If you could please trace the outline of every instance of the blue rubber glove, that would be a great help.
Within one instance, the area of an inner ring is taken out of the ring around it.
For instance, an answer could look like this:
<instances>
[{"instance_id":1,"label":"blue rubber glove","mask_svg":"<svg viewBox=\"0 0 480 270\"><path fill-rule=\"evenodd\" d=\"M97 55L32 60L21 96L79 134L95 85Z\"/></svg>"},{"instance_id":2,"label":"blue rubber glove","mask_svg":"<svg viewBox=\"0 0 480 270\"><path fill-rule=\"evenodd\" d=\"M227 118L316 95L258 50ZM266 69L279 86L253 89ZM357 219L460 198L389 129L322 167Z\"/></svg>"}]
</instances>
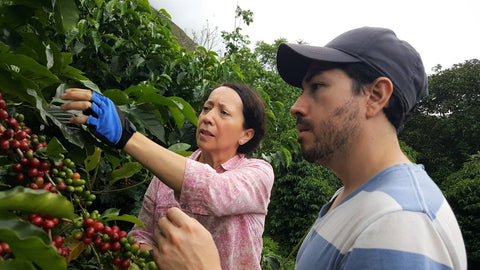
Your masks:
<instances>
[{"instance_id":1,"label":"blue rubber glove","mask_svg":"<svg viewBox=\"0 0 480 270\"><path fill-rule=\"evenodd\" d=\"M89 115L86 124L92 133L103 142L114 148L122 149L130 138L135 133L136 129L134 125L127 119L125 117L118 107L108 98L93 91L91 100L92 106L83 112L85 115Z\"/></svg>"}]
</instances>

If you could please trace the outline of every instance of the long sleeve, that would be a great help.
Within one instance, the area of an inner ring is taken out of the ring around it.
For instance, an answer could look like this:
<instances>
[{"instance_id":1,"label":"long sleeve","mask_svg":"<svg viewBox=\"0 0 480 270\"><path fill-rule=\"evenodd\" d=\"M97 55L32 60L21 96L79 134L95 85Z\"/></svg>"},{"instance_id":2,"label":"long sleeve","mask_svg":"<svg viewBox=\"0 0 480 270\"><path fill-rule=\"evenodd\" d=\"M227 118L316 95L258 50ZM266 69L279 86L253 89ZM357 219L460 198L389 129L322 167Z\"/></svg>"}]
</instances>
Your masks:
<instances>
[{"instance_id":1,"label":"long sleeve","mask_svg":"<svg viewBox=\"0 0 480 270\"><path fill-rule=\"evenodd\" d=\"M168 187L159 180L158 178L154 177L151 182L145 194L141 209L139 214L138 219L142 221L145 226L145 228L135 224L128 235L130 236L134 236L136 240L142 244L146 244L154 246L154 236L157 226L158 219L164 216L167 210L172 207L179 207L179 205L174 198L174 191Z\"/></svg>"},{"instance_id":2,"label":"long sleeve","mask_svg":"<svg viewBox=\"0 0 480 270\"><path fill-rule=\"evenodd\" d=\"M271 189L273 185L274 177L272 168L269 163L256 159L248 159L234 160L223 166L226 170L217 171L205 164L197 162L193 160L187 160L185 175L179 202L183 209L196 214L219 216L246 214L266 214L270 196Z\"/></svg>"}]
</instances>

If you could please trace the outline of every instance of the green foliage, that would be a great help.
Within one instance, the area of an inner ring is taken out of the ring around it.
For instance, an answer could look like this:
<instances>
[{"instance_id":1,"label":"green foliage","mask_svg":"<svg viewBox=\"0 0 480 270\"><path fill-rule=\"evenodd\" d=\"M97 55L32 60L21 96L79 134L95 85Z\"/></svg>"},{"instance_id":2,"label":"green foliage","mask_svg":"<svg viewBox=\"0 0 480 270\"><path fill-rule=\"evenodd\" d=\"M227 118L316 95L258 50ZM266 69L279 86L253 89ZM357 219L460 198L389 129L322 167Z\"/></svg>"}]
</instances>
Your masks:
<instances>
[{"instance_id":1,"label":"green foliage","mask_svg":"<svg viewBox=\"0 0 480 270\"><path fill-rule=\"evenodd\" d=\"M275 270L280 268L282 258L278 255L278 243L275 242L272 238L268 237L263 237L262 259L261 263L262 267L262 269L269 270Z\"/></svg>"},{"instance_id":2,"label":"green foliage","mask_svg":"<svg viewBox=\"0 0 480 270\"><path fill-rule=\"evenodd\" d=\"M279 254L284 256L288 255L296 244L298 243L309 229L317 217L322 205L329 201L331 197L340 184L333 172L315 164L311 164L305 161L299 161L297 157L296 160L284 175L277 175L274 185L266 221L265 235L274 239L285 249Z\"/></svg>"},{"instance_id":3,"label":"green foliage","mask_svg":"<svg viewBox=\"0 0 480 270\"><path fill-rule=\"evenodd\" d=\"M268 237L263 237L263 246L262 253L261 268L265 270L281 270L281 269L285 270L294 269L294 261L290 260L288 261L283 257L279 255L280 251L278 243L273 240L272 238Z\"/></svg>"},{"instance_id":4,"label":"green foliage","mask_svg":"<svg viewBox=\"0 0 480 270\"><path fill-rule=\"evenodd\" d=\"M417 159L418 153L412 147L408 146L405 142L401 141L400 142L400 146L404 154L408 157L410 161L415 163Z\"/></svg>"},{"instance_id":5,"label":"green foliage","mask_svg":"<svg viewBox=\"0 0 480 270\"><path fill-rule=\"evenodd\" d=\"M274 41L274 44L269 44L263 41L260 41L256 43L255 47L255 51L258 55L258 60L259 62L265 70L270 71L276 71L276 57L278 46L282 43L288 42L285 38L281 38Z\"/></svg>"},{"instance_id":6,"label":"green foliage","mask_svg":"<svg viewBox=\"0 0 480 270\"><path fill-rule=\"evenodd\" d=\"M253 12L249 10L244 10L237 6L235 12L235 27L234 31L230 33L225 31L222 31L221 35L225 42L226 51L226 55L237 55L243 50L247 48L247 46L250 42L247 36L240 33L242 29L240 26L242 22L248 25L253 22Z\"/></svg>"},{"instance_id":7,"label":"green foliage","mask_svg":"<svg viewBox=\"0 0 480 270\"><path fill-rule=\"evenodd\" d=\"M480 101L480 60L469 60L462 64L458 64L449 69L437 72L429 77L429 86L430 94L418 105L404 131L400 134L400 138L419 153L418 162L423 164L435 180L440 183L453 172L459 170L468 157L480 149L480 109L478 105Z\"/></svg>"},{"instance_id":8,"label":"green foliage","mask_svg":"<svg viewBox=\"0 0 480 270\"><path fill-rule=\"evenodd\" d=\"M472 156L469 161L465 163L462 169L450 175L442 185L442 189L456 216L462 231L463 237L466 245L467 253L468 265L472 266L480 264L480 178L480 151L477 154Z\"/></svg>"}]
</instances>

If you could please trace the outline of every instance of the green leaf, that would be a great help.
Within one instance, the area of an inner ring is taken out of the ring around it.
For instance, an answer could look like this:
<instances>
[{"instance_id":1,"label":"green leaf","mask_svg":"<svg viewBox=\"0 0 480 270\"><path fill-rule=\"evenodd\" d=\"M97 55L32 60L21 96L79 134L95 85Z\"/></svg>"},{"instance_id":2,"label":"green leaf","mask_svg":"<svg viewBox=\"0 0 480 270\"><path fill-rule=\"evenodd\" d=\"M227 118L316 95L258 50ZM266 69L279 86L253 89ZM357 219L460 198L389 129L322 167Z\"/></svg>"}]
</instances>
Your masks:
<instances>
[{"instance_id":1,"label":"green leaf","mask_svg":"<svg viewBox=\"0 0 480 270\"><path fill-rule=\"evenodd\" d=\"M63 0L59 1L55 1L55 12L54 12L57 29L60 33L65 33L71 30L76 27L79 17L79 12L75 0Z\"/></svg>"},{"instance_id":2,"label":"green leaf","mask_svg":"<svg viewBox=\"0 0 480 270\"><path fill-rule=\"evenodd\" d=\"M62 75L67 78L69 78L78 82L79 82L87 88L95 91L100 93L101 92L98 86L90 80L84 76L82 71L73 67L69 66L65 66L62 71Z\"/></svg>"},{"instance_id":3,"label":"green leaf","mask_svg":"<svg viewBox=\"0 0 480 270\"><path fill-rule=\"evenodd\" d=\"M20 269L25 270L35 270L35 268L32 263L26 260L14 259L8 259L10 260L0 261L0 269L5 270L16 270Z\"/></svg>"},{"instance_id":4,"label":"green leaf","mask_svg":"<svg viewBox=\"0 0 480 270\"><path fill-rule=\"evenodd\" d=\"M38 95L36 90L32 89L27 89L27 92L30 96L35 97L35 98L36 101L34 105L37 109L41 117L44 121L45 122L47 122L45 108L44 110L43 104L45 104L41 101L44 101L43 96L40 96Z\"/></svg>"},{"instance_id":5,"label":"green leaf","mask_svg":"<svg viewBox=\"0 0 480 270\"><path fill-rule=\"evenodd\" d=\"M171 114L174 119L176 125L180 130L183 126L184 122L184 116L180 109L179 109L177 105L173 105L175 106L168 106L169 109Z\"/></svg>"},{"instance_id":6,"label":"green leaf","mask_svg":"<svg viewBox=\"0 0 480 270\"><path fill-rule=\"evenodd\" d=\"M10 50L10 46L9 46L3 42L0 41L0 52L5 53L3 52L8 52Z\"/></svg>"},{"instance_id":7,"label":"green leaf","mask_svg":"<svg viewBox=\"0 0 480 270\"><path fill-rule=\"evenodd\" d=\"M267 109L266 111L266 115L268 116L271 121L275 121L277 120L275 115L272 110Z\"/></svg>"},{"instance_id":8,"label":"green leaf","mask_svg":"<svg viewBox=\"0 0 480 270\"><path fill-rule=\"evenodd\" d=\"M114 170L111 175L112 179L109 183L109 185L113 185L117 180L128 178L132 176L138 172L143 168L143 165L138 162L129 162L124 164L121 168Z\"/></svg>"},{"instance_id":9,"label":"green leaf","mask_svg":"<svg viewBox=\"0 0 480 270\"><path fill-rule=\"evenodd\" d=\"M118 216L120 212L120 210L116 208L108 208L110 209L106 209L101 215L102 218L106 218L114 216Z\"/></svg>"},{"instance_id":10,"label":"green leaf","mask_svg":"<svg viewBox=\"0 0 480 270\"><path fill-rule=\"evenodd\" d=\"M46 109L46 114L55 125L59 128L62 133L63 137L71 143L77 146L82 147L84 146L86 139L85 141L86 136L89 136L87 131L84 131L79 125L71 124L68 121L69 118L73 116L73 114L69 112L63 110L58 106L52 105ZM57 91L61 91L61 87L59 90L57 87ZM57 162L56 158L53 159ZM52 102L56 101L54 99Z\"/></svg>"},{"instance_id":11,"label":"green leaf","mask_svg":"<svg viewBox=\"0 0 480 270\"><path fill-rule=\"evenodd\" d=\"M280 150L283 154L285 158L285 162L287 167L290 167L292 160L292 156L290 151L284 147L280 148Z\"/></svg>"},{"instance_id":12,"label":"green leaf","mask_svg":"<svg viewBox=\"0 0 480 270\"><path fill-rule=\"evenodd\" d=\"M125 105L130 104L130 101L128 95L123 91L116 89L111 89L104 91L102 94L109 98L117 105Z\"/></svg>"},{"instance_id":13,"label":"green leaf","mask_svg":"<svg viewBox=\"0 0 480 270\"><path fill-rule=\"evenodd\" d=\"M177 143L172 145L168 148L168 149L176 153L184 152L188 150L191 146L191 145L184 143Z\"/></svg>"},{"instance_id":14,"label":"green leaf","mask_svg":"<svg viewBox=\"0 0 480 270\"><path fill-rule=\"evenodd\" d=\"M188 74L187 72L180 72L177 76L176 82L178 83L176 84L181 84L183 80Z\"/></svg>"},{"instance_id":15,"label":"green leaf","mask_svg":"<svg viewBox=\"0 0 480 270\"><path fill-rule=\"evenodd\" d=\"M60 154L65 153L69 152L67 151L56 137L53 137L48 143L48 145L46 153L48 157L54 160L61 160L63 155Z\"/></svg>"},{"instance_id":16,"label":"green leaf","mask_svg":"<svg viewBox=\"0 0 480 270\"><path fill-rule=\"evenodd\" d=\"M85 19L81 19L78 23L77 25L78 31L78 35L79 33L80 37L82 37L86 34L87 26L87 21Z\"/></svg>"},{"instance_id":17,"label":"green leaf","mask_svg":"<svg viewBox=\"0 0 480 270\"><path fill-rule=\"evenodd\" d=\"M90 154L92 155L87 156L84 162L85 166L85 168L87 171L91 171L95 169L98 165L100 161L102 151L100 148L96 147L94 153Z\"/></svg>"},{"instance_id":18,"label":"green leaf","mask_svg":"<svg viewBox=\"0 0 480 270\"><path fill-rule=\"evenodd\" d=\"M97 92L101 92L99 87L94 83L91 81L87 79L88 80L82 80L80 81L83 85L89 89L93 90Z\"/></svg>"},{"instance_id":19,"label":"green leaf","mask_svg":"<svg viewBox=\"0 0 480 270\"><path fill-rule=\"evenodd\" d=\"M18 73L12 72L9 70L2 69L1 62L0 63L0 93L18 97L19 102L20 101L26 102L32 106L35 106L36 102L35 98L31 96L27 93L27 89L32 88L38 88L38 85L29 79L24 77Z\"/></svg>"},{"instance_id":20,"label":"green leaf","mask_svg":"<svg viewBox=\"0 0 480 270\"><path fill-rule=\"evenodd\" d=\"M151 94L155 94L159 92L160 91L153 86L154 85L148 84L141 84L137 85L131 86L124 91L127 95L136 96L136 97L140 97L144 95Z\"/></svg>"},{"instance_id":21,"label":"green leaf","mask_svg":"<svg viewBox=\"0 0 480 270\"><path fill-rule=\"evenodd\" d=\"M105 156L110 163L113 168L114 168L118 167L121 163L121 159L114 155L108 152L104 152Z\"/></svg>"},{"instance_id":22,"label":"green leaf","mask_svg":"<svg viewBox=\"0 0 480 270\"><path fill-rule=\"evenodd\" d=\"M145 228L145 226L142 221L137 218L137 217L130 215L129 215L123 214L125 215L117 216L112 216L104 220L107 222L114 220L126 221L132 223L136 224L144 228Z\"/></svg>"},{"instance_id":23,"label":"green leaf","mask_svg":"<svg viewBox=\"0 0 480 270\"><path fill-rule=\"evenodd\" d=\"M29 79L33 80L42 88L49 86L55 83L60 83L60 81L56 75L54 74L44 66L40 64L30 57L22 54L12 54L0 53L0 63L4 63L12 68L12 71L15 71L25 77Z\"/></svg>"},{"instance_id":24,"label":"green leaf","mask_svg":"<svg viewBox=\"0 0 480 270\"><path fill-rule=\"evenodd\" d=\"M168 98L176 102L177 105L183 114L187 119L188 120L196 126L198 126L198 119L195 111L191 105L183 99L179 97L170 97Z\"/></svg>"},{"instance_id":25,"label":"green leaf","mask_svg":"<svg viewBox=\"0 0 480 270\"><path fill-rule=\"evenodd\" d=\"M140 97L139 96L138 102L142 102L151 103L157 105L169 106L176 107L177 105L170 99L161 95L154 93L147 93L149 94L145 94Z\"/></svg>"},{"instance_id":26,"label":"green leaf","mask_svg":"<svg viewBox=\"0 0 480 270\"><path fill-rule=\"evenodd\" d=\"M100 33L99 35L98 31L92 31L91 33L94 44L95 50L98 51L98 47L99 49L102 43Z\"/></svg>"},{"instance_id":27,"label":"green leaf","mask_svg":"<svg viewBox=\"0 0 480 270\"><path fill-rule=\"evenodd\" d=\"M48 214L53 216L67 218L71 219L73 216L73 205L67 198L61 195L52 193L45 190L33 190L29 188L25 188L22 186L18 186L10 190L0 192L0 212L3 212L11 210L17 210L27 212L32 212Z\"/></svg>"},{"instance_id":28,"label":"green leaf","mask_svg":"<svg viewBox=\"0 0 480 270\"><path fill-rule=\"evenodd\" d=\"M128 118L136 124L137 130L147 130L154 136L161 141L165 143L165 131L164 127L162 123L153 112L144 110L137 107L133 107L128 111L123 111Z\"/></svg>"},{"instance_id":29,"label":"green leaf","mask_svg":"<svg viewBox=\"0 0 480 270\"><path fill-rule=\"evenodd\" d=\"M95 0L95 2L98 8L100 8L104 2L104 0Z\"/></svg>"}]
</instances>

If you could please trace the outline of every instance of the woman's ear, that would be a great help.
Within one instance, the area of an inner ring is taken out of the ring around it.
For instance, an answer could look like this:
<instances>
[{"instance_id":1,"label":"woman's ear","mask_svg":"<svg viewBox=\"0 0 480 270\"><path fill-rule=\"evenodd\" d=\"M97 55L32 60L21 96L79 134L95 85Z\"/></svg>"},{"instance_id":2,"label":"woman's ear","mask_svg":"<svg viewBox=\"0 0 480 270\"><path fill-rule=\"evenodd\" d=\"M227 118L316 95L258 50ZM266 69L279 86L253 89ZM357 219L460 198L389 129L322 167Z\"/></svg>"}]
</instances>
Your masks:
<instances>
[{"instance_id":1,"label":"woman's ear","mask_svg":"<svg viewBox=\"0 0 480 270\"><path fill-rule=\"evenodd\" d=\"M372 83L370 87L370 91L368 94L367 107L366 114L367 118L372 117L383 111L383 108L387 106L391 96L393 92L393 84L389 78L385 77L379 77Z\"/></svg>"},{"instance_id":2,"label":"woman's ear","mask_svg":"<svg viewBox=\"0 0 480 270\"><path fill-rule=\"evenodd\" d=\"M253 138L255 132L254 129L250 128L243 131L243 135L239 138L239 145L243 145L248 142L251 138Z\"/></svg>"}]
</instances>

